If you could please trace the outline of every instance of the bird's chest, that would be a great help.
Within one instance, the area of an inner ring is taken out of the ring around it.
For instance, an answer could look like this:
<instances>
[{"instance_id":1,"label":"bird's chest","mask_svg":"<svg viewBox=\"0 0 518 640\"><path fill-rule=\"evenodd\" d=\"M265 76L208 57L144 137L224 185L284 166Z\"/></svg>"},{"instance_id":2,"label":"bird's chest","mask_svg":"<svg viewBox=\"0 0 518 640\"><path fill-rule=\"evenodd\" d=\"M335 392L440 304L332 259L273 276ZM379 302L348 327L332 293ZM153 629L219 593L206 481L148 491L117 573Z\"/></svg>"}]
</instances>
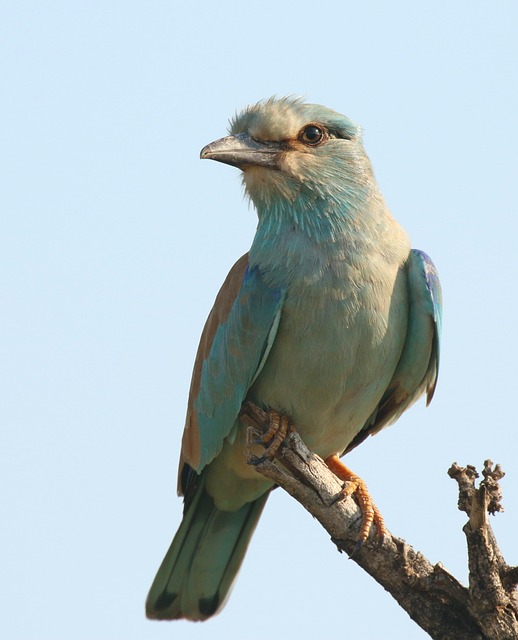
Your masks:
<instances>
[{"instance_id":1,"label":"bird's chest","mask_svg":"<svg viewBox=\"0 0 518 640\"><path fill-rule=\"evenodd\" d=\"M399 268L386 265L381 269L375 264L361 272L346 263L320 274L306 275L290 287L283 310L276 339L263 369L250 393L254 399L290 415L309 447L324 456L344 449L372 413L389 383L400 356L406 330L407 307L406 284Z\"/></svg>"}]
</instances>

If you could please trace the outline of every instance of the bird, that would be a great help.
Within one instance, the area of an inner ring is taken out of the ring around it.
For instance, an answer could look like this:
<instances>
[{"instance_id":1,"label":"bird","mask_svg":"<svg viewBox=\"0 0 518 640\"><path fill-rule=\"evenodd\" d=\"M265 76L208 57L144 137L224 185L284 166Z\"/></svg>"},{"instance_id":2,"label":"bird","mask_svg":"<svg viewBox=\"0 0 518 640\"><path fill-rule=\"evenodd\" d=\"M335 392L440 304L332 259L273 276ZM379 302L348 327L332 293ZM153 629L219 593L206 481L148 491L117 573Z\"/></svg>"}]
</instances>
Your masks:
<instances>
[{"instance_id":1,"label":"bird","mask_svg":"<svg viewBox=\"0 0 518 640\"><path fill-rule=\"evenodd\" d=\"M437 384L442 307L442 296L437 271L428 254L412 248L407 234L391 214L380 191L362 141L362 129L345 116L329 108L293 97L271 98L247 107L230 121L229 134L205 146L199 155L240 169L245 191L257 212L257 228L250 250L233 265L220 290L203 329L193 371L180 456L178 494L184 496L184 517L149 591L145 614L151 619L204 621L219 612L225 604L272 486L248 461L247 427L239 412L246 401L268 412L273 430L262 442L276 447L288 430L295 429L309 449L323 458L340 479L352 482L364 514L362 539L368 535L373 521L379 532L385 531L382 517L367 496L365 483L342 464L340 457L395 420L423 394L430 403Z\"/></svg>"}]
</instances>

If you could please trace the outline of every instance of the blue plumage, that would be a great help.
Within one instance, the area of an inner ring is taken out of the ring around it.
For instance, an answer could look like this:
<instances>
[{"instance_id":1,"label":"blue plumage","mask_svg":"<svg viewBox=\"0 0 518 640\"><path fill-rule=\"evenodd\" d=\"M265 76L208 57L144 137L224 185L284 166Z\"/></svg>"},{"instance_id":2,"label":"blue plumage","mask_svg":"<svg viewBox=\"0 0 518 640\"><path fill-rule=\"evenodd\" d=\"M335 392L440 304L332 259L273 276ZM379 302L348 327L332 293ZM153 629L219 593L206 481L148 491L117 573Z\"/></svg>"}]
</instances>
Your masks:
<instances>
[{"instance_id":1,"label":"blue plumage","mask_svg":"<svg viewBox=\"0 0 518 640\"><path fill-rule=\"evenodd\" d=\"M194 409L197 415L200 435L200 458L196 469L199 473L221 450L223 442L234 426L241 406L254 379L258 375L274 339L278 324L284 293L282 289L270 287L265 283L258 268L247 267L242 282L241 288L235 300L227 321L218 327L209 354L202 367L202 384L199 393L194 402Z\"/></svg>"},{"instance_id":2,"label":"blue plumage","mask_svg":"<svg viewBox=\"0 0 518 640\"><path fill-rule=\"evenodd\" d=\"M434 265L425 253L410 249L409 238L390 213L379 190L361 140L361 129L337 111L291 99L271 99L248 108L231 122L231 135L204 147L200 155L241 168L245 190L258 212L258 228L250 251L234 265L220 291L203 331L193 372L180 464L180 491L185 497L185 516L151 588L147 602L147 615L151 618L204 620L218 611L224 603L272 485L246 463L246 428L237 418L244 399L290 417L308 447L337 466L338 457L395 420L424 393L430 402L437 382L442 301L439 282Z\"/></svg>"}]
</instances>

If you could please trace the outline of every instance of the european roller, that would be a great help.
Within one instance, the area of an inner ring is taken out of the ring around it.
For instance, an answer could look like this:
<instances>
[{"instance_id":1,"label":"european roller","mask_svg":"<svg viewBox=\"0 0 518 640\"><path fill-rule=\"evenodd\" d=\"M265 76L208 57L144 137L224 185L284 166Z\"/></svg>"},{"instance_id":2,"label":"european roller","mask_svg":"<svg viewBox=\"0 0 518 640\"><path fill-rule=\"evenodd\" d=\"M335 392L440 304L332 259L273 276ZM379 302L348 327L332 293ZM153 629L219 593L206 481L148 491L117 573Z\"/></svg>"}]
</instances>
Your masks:
<instances>
[{"instance_id":1,"label":"european roller","mask_svg":"<svg viewBox=\"0 0 518 640\"><path fill-rule=\"evenodd\" d=\"M410 248L408 236L390 213L378 187L362 144L360 128L346 117L328 108L288 98L266 100L248 108L232 120L229 135L205 146L200 155L241 169L244 187L258 214L258 225L251 249L234 264L219 292L202 333L193 371L179 469L179 491L185 502L182 521L149 592L146 608L148 618L206 620L223 607L272 486L247 460L247 427L239 415L244 401L251 402L268 412L271 426L263 441L271 456L288 430L295 427L309 449L317 453L342 480L351 481L364 516L360 539L366 539L372 523L383 534L383 520L368 495L364 483L341 463L339 457L395 420L424 393L430 403L438 375L441 295L436 269L427 254Z\"/></svg>"}]
</instances>

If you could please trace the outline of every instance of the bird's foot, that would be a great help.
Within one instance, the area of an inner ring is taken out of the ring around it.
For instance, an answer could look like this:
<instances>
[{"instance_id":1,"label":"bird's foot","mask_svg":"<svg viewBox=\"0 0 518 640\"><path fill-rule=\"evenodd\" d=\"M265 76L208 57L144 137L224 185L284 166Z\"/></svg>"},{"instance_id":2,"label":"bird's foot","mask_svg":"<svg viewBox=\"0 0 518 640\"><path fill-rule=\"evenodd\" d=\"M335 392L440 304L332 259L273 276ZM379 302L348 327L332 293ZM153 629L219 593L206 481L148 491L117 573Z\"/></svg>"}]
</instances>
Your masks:
<instances>
[{"instance_id":1,"label":"bird's foot","mask_svg":"<svg viewBox=\"0 0 518 640\"><path fill-rule=\"evenodd\" d=\"M358 544L357 548L360 548L367 539L371 530L373 523L376 527L378 538L382 540L388 532L380 512L372 500L369 493L365 482L342 463L337 455L333 455L326 458L325 462L329 469L340 479L346 483L335 499L338 500L352 495L356 500L362 513L362 522L360 532L358 538Z\"/></svg>"},{"instance_id":2,"label":"bird's foot","mask_svg":"<svg viewBox=\"0 0 518 640\"><path fill-rule=\"evenodd\" d=\"M240 415L241 419L250 427L251 444L259 444L265 446L265 453L260 457L256 457L251 460L251 464L259 464L264 461L273 459L277 453L280 447L288 435L295 430L291 418L272 409L265 411L253 403L248 401L243 406Z\"/></svg>"}]
</instances>

